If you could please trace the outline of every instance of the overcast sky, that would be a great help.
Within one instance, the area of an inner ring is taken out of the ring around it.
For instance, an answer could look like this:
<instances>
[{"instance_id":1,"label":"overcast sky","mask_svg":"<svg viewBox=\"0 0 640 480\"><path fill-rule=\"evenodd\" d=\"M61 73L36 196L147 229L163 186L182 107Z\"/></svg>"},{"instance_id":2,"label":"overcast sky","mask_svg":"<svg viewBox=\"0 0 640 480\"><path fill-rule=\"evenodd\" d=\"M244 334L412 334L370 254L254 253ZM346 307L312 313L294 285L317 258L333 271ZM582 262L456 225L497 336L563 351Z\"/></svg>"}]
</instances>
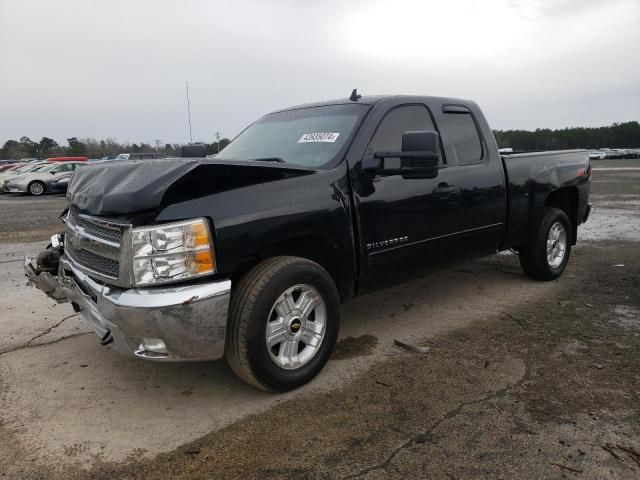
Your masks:
<instances>
[{"instance_id":1,"label":"overcast sky","mask_svg":"<svg viewBox=\"0 0 640 480\"><path fill-rule=\"evenodd\" d=\"M35 140L47 135L62 143L69 137L115 138L120 141L180 143L189 141L184 82L190 81L193 139L212 142L216 131L229 138L262 114L288 105L347 96L355 86L363 94L417 94L451 96L474 99L483 108L493 129L605 125L640 118L640 0L568 0L334 1L92 0L0 0L0 142L25 135Z\"/></svg>"}]
</instances>

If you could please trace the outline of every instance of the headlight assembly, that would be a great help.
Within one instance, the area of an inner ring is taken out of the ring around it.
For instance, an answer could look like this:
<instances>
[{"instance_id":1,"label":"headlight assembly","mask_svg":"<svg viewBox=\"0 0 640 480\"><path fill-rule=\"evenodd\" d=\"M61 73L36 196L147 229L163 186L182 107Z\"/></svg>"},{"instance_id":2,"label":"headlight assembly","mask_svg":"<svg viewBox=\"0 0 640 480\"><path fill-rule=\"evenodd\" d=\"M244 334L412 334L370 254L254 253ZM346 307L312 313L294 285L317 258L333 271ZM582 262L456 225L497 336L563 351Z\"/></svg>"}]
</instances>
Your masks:
<instances>
[{"instance_id":1,"label":"headlight assembly","mask_svg":"<svg viewBox=\"0 0 640 480\"><path fill-rule=\"evenodd\" d=\"M193 220L133 229L132 234L132 280L136 286L152 285L194 278L216 272L216 267L212 241L207 221L202 218Z\"/></svg>"}]
</instances>

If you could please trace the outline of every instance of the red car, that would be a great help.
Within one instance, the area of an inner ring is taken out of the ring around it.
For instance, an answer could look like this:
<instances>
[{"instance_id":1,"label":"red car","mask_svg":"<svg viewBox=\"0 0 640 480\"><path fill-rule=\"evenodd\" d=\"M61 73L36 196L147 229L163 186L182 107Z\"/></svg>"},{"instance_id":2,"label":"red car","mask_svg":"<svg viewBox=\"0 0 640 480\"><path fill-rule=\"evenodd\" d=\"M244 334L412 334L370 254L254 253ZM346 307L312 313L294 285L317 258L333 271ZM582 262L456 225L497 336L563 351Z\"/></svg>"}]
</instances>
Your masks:
<instances>
[{"instance_id":1,"label":"red car","mask_svg":"<svg viewBox=\"0 0 640 480\"><path fill-rule=\"evenodd\" d=\"M16 169L22 166L27 165L23 162L19 162L21 163L9 163L0 165L0 172L6 171L12 169Z\"/></svg>"},{"instance_id":2,"label":"red car","mask_svg":"<svg viewBox=\"0 0 640 480\"><path fill-rule=\"evenodd\" d=\"M57 162L76 161L88 161L88 157L84 156L76 156L74 157L71 156L67 157L57 157L47 158L46 161L51 162Z\"/></svg>"}]
</instances>

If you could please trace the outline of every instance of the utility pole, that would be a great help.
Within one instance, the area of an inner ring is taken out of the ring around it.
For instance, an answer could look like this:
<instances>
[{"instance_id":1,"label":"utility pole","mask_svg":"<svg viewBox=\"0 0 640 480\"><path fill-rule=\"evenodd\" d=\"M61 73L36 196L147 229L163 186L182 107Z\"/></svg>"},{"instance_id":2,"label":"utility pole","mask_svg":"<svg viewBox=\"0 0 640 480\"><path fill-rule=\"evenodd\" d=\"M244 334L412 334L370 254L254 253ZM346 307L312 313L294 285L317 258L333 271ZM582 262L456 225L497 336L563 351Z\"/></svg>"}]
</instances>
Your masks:
<instances>
[{"instance_id":1,"label":"utility pole","mask_svg":"<svg viewBox=\"0 0 640 480\"><path fill-rule=\"evenodd\" d=\"M217 146L217 153L221 152L220 151L220 146L219 148L220 142L220 134L221 133L217 132L215 134Z\"/></svg>"},{"instance_id":2,"label":"utility pole","mask_svg":"<svg viewBox=\"0 0 640 480\"><path fill-rule=\"evenodd\" d=\"M156 151L160 151L159 150L161 139L156 139L154 140L156 147Z\"/></svg>"},{"instance_id":3,"label":"utility pole","mask_svg":"<svg viewBox=\"0 0 640 480\"><path fill-rule=\"evenodd\" d=\"M191 121L190 108L189 87L189 83L187 80L186 85L186 94L187 100L188 118L189 128L190 144L194 143L193 142L192 137L192 128Z\"/></svg>"}]
</instances>

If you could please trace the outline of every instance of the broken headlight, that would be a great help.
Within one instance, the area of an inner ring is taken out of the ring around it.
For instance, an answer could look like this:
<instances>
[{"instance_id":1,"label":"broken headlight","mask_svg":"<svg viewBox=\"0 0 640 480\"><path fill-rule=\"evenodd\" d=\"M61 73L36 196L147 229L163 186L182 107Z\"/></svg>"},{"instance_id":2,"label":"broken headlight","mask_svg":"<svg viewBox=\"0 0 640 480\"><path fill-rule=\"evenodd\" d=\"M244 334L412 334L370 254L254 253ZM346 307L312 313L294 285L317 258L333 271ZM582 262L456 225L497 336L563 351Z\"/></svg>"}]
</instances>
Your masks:
<instances>
[{"instance_id":1,"label":"broken headlight","mask_svg":"<svg viewBox=\"0 0 640 480\"><path fill-rule=\"evenodd\" d=\"M212 239L207 221L202 218L192 220L148 227L136 228L132 229L132 280L136 286L160 284L198 277L216 272L216 267Z\"/></svg>"}]
</instances>

